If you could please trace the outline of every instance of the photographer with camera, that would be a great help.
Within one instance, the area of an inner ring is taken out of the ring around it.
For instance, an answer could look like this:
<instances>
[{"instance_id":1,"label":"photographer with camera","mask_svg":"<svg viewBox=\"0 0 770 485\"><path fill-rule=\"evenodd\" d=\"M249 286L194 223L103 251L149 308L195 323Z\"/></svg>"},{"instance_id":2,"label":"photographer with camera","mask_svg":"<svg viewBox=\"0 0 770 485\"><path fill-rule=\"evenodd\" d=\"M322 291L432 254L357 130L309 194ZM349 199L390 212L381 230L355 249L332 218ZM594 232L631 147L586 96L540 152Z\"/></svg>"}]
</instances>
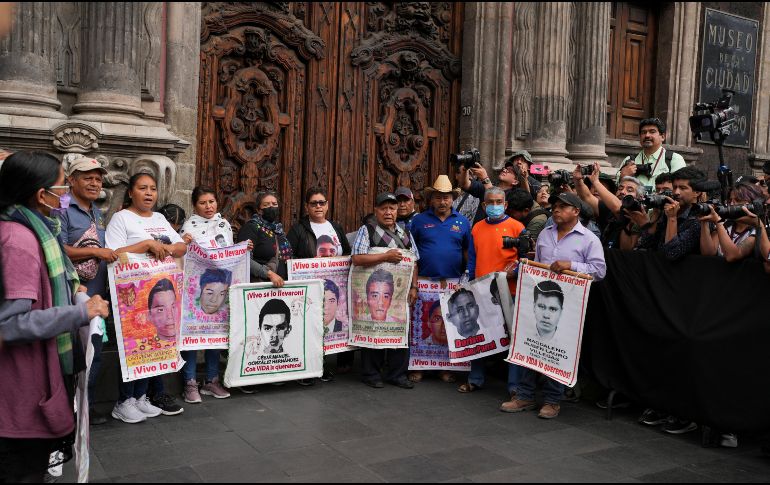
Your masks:
<instances>
[{"instance_id":1,"label":"photographer with camera","mask_svg":"<svg viewBox=\"0 0 770 485\"><path fill-rule=\"evenodd\" d=\"M516 188L506 193L506 199L507 205L506 214L518 221L522 223L525 227L527 234L535 241L545 225L550 215L550 211L542 208L536 203L529 192L521 188Z\"/></svg>"},{"instance_id":2,"label":"photographer with camera","mask_svg":"<svg viewBox=\"0 0 770 485\"><path fill-rule=\"evenodd\" d=\"M521 223L506 215L507 204L505 198L505 193L501 188L493 187L486 190L482 205L487 217L473 226L471 233L472 239L468 251L468 273L472 279L478 278L494 272L507 272L509 291L515 299L516 287L516 268L518 263L519 255L517 248L509 244L514 237L520 241L519 237L524 231L524 227ZM485 358L471 360L471 369L466 383L461 384L458 388L458 392L465 393L473 392L483 387L485 380ZM508 363L508 389L510 394L517 383L517 367Z\"/></svg>"},{"instance_id":3,"label":"photographer with camera","mask_svg":"<svg viewBox=\"0 0 770 485\"><path fill-rule=\"evenodd\" d=\"M660 194L669 192L673 192L673 181L672 174L666 172L658 175L655 180L655 193Z\"/></svg>"},{"instance_id":4,"label":"photographer with camera","mask_svg":"<svg viewBox=\"0 0 770 485\"><path fill-rule=\"evenodd\" d=\"M649 118L641 120L639 128L640 143L643 149L633 158L629 156L623 160L618 178L629 176L635 177L643 183L648 191L652 191L656 181L657 176L663 173L672 173L686 166L684 159L677 153L669 152L662 146L666 136L666 127L663 121L657 118Z\"/></svg>"},{"instance_id":5,"label":"photographer with camera","mask_svg":"<svg viewBox=\"0 0 770 485\"><path fill-rule=\"evenodd\" d=\"M678 260L688 254L700 254L700 222L697 215L691 209L702 193L693 187L693 183L705 181L706 176L703 172L693 167L685 167L673 173L673 197L664 196L667 202L663 208L663 215L652 221L645 211L627 211L628 216L640 227L642 232L636 249L662 250L666 258L670 260Z\"/></svg>"},{"instance_id":6,"label":"photographer with camera","mask_svg":"<svg viewBox=\"0 0 770 485\"><path fill-rule=\"evenodd\" d=\"M724 257L726 261L733 262L741 260L752 255L756 242L758 218L753 211L760 212L763 208L764 198L761 191L757 186L747 183L739 183L731 190L729 203L728 207L708 205L709 213L699 218L701 223L700 250L702 255L712 256L716 255Z\"/></svg>"}]
</instances>

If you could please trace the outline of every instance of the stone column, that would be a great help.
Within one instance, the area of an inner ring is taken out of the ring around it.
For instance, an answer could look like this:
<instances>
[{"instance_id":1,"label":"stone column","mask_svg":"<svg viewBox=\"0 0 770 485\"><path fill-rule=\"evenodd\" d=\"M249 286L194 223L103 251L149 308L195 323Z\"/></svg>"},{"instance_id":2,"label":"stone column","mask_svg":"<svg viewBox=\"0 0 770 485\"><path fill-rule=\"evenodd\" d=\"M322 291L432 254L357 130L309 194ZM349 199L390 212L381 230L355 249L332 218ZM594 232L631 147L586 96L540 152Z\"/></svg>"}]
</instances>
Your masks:
<instances>
[{"instance_id":1,"label":"stone column","mask_svg":"<svg viewBox=\"0 0 770 485\"><path fill-rule=\"evenodd\" d=\"M605 149L609 60L609 45L611 2L577 2L574 7L575 11L575 54L582 53L575 59L574 71L575 75L573 89L571 95L571 113L569 127L569 141L567 149L572 160L598 161L608 159Z\"/></svg>"},{"instance_id":2,"label":"stone column","mask_svg":"<svg viewBox=\"0 0 770 485\"><path fill-rule=\"evenodd\" d=\"M166 16L167 42L166 46L167 64L165 90L165 108L166 122L172 132L189 143L188 147L178 155L176 167L176 190L170 201L190 209L190 194L195 185L196 143L198 116L198 95L200 60L200 41L201 7L199 2L168 2Z\"/></svg>"},{"instance_id":3,"label":"stone column","mask_svg":"<svg viewBox=\"0 0 770 485\"><path fill-rule=\"evenodd\" d=\"M82 17L81 44L83 49L82 60L83 71L80 94L73 109L77 114L72 117L85 120L138 125L147 124L141 118L144 114L141 103L141 60L140 51L142 43L144 2L91 2L82 4Z\"/></svg>"},{"instance_id":4,"label":"stone column","mask_svg":"<svg viewBox=\"0 0 770 485\"><path fill-rule=\"evenodd\" d=\"M573 9L573 4L569 2L561 3L542 2L537 4L535 16L534 75L532 114L532 134L527 144L529 150L536 162L547 163L552 167L562 165L571 165L571 161L566 156L566 125L568 109L570 53L569 46Z\"/></svg>"},{"instance_id":5,"label":"stone column","mask_svg":"<svg viewBox=\"0 0 770 485\"><path fill-rule=\"evenodd\" d=\"M473 2L466 4L464 29L463 70L463 79L468 80L462 83L461 100L463 111L460 121L460 147L464 149L475 147L480 150L482 160L488 168L498 168L504 159L508 141L512 89L511 85L512 51L513 2Z\"/></svg>"},{"instance_id":6,"label":"stone column","mask_svg":"<svg viewBox=\"0 0 770 485\"><path fill-rule=\"evenodd\" d=\"M752 165L756 169L761 169L762 165L770 159L770 4L764 3L763 7L762 32L760 37L763 41L758 45L757 61L759 65L758 76L755 87L757 99L755 104L754 123L751 139L751 149L749 155Z\"/></svg>"},{"instance_id":7,"label":"stone column","mask_svg":"<svg viewBox=\"0 0 770 485\"><path fill-rule=\"evenodd\" d=\"M7 36L0 36L0 113L14 115L64 119L65 115L59 112L61 105L57 98L55 65L57 38L55 4L46 2L16 2L13 8L11 28Z\"/></svg>"}]
</instances>

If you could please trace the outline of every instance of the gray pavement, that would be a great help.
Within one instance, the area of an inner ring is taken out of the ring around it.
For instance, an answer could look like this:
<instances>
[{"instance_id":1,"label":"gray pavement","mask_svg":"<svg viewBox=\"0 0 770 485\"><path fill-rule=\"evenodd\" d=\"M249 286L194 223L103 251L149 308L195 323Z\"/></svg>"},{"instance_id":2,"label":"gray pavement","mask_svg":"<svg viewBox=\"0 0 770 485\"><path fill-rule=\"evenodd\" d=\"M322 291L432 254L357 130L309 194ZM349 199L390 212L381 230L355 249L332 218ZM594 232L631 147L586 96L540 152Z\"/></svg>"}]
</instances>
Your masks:
<instances>
[{"instance_id":1,"label":"gray pavement","mask_svg":"<svg viewBox=\"0 0 770 485\"><path fill-rule=\"evenodd\" d=\"M444 482L764 482L770 480L770 459L761 456L757 440L743 440L737 449L701 447L698 431L677 437L637 424L638 409L618 410L611 422L593 402L563 403L560 417L552 421L538 419L535 412L504 414L497 410L505 395L505 383L492 377L485 390L463 395L456 392L456 386L429 377L410 391L387 385L384 389L373 389L361 384L356 373L305 388L291 382L283 386L260 386L252 396L233 389L231 399L219 400L205 395L203 404L184 404L185 412L178 416L161 416L133 426L110 419L110 423L92 428L91 480L97 482L365 482L417 481ZM73 481L72 463L68 463L61 481Z\"/></svg>"}]
</instances>

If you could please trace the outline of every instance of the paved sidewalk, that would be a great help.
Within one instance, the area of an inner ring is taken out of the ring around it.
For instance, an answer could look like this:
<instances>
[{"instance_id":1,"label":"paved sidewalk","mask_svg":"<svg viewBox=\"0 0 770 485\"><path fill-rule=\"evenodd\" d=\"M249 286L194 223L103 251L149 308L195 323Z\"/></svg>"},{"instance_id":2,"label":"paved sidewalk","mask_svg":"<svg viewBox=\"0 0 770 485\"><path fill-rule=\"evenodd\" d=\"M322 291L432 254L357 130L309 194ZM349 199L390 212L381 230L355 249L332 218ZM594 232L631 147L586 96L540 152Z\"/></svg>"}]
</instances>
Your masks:
<instances>
[{"instance_id":1,"label":"paved sidewalk","mask_svg":"<svg viewBox=\"0 0 770 485\"><path fill-rule=\"evenodd\" d=\"M92 428L92 481L231 482L381 482L385 481L534 482L552 481L695 482L770 481L770 459L761 456L757 442L742 440L738 449L701 448L697 431L677 437L636 424L638 409L616 411L614 421L605 421L603 412L591 402L563 403L561 416L552 421L537 419L535 411L511 415L497 411L505 395L504 383L494 378L484 390L464 395L456 392L456 384L446 384L429 377L410 391L390 386L378 390L364 386L354 373L306 388L290 382L283 386L261 386L256 394L246 395L235 389L231 398L219 401L205 395L203 404L186 405L183 415L155 418L134 426L114 421ZM61 481L73 481L72 463L68 463Z\"/></svg>"}]
</instances>

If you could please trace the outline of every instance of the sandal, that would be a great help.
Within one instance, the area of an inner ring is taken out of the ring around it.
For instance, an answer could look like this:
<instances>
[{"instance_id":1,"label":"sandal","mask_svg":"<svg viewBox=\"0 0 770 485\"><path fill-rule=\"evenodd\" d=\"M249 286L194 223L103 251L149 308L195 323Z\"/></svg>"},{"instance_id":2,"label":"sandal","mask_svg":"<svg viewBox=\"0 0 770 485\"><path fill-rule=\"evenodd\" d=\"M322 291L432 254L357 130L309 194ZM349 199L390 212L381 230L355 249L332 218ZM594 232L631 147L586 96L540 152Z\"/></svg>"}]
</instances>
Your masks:
<instances>
[{"instance_id":1,"label":"sandal","mask_svg":"<svg viewBox=\"0 0 770 485\"><path fill-rule=\"evenodd\" d=\"M423 373L420 371L416 371L414 372L410 372L408 376L408 380L414 383L418 383L422 381L423 377Z\"/></svg>"},{"instance_id":2,"label":"sandal","mask_svg":"<svg viewBox=\"0 0 770 485\"><path fill-rule=\"evenodd\" d=\"M446 383L452 383L456 382L456 378L455 377L451 371L441 371L440 370L439 375L440 380Z\"/></svg>"},{"instance_id":3,"label":"sandal","mask_svg":"<svg viewBox=\"0 0 770 485\"><path fill-rule=\"evenodd\" d=\"M468 382L461 384L457 389L458 392L463 393L469 393L482 389L481 386Z\"/></svg>"}]
</instances>

